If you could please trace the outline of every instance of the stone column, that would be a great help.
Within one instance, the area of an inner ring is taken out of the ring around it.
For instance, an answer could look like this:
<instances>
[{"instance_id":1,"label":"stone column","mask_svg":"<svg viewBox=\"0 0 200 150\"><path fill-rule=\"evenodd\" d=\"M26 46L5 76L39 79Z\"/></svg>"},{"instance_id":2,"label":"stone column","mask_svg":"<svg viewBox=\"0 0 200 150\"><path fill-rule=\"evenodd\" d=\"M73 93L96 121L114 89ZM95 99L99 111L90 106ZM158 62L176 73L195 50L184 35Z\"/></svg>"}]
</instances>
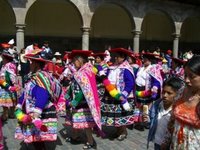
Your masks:
<instances>
[{"instance_id":1,"label":"stone column","mask_svg":"<svg viewBox=\"0 0 200 150\"><path fill-rule=\"evenodd\" d=\"M142 32L143 31L139 31L133 30L132 32L134 36L133 39L133 50L135 53L139 53L139 46L140 40L140 36Z\"/></svg>"},{"instance_id":2,"label":"stone column","mask_svg":"<svg viewBox=\"0 0 200 150\"><path fill-rule=\"evenodd\" d=\"M16 45L19 52L23 47L24 49L24 28L27 26L24 24L16 24Z\"/></svg>"},{"instance_id":3,"label":"stone column","mask_svg":"<svg viewBox=\"0 0 200 150\"><path fill-rule=\"evenodd\" d=\"M89 50L89 33L91 29L90 27L83 27L81 28L82 32L82 49L85 50Z\"/></svg>"},{"instance_id":4,"label":"stone column","mask_svg":"<svg viewBox=\"0 0 200 150\"><path fill-rule=\"evenodd\" d=\"M178 53L179 43L180 34L174 33L173 36L174 37L173 44L173 57L177 58L178 57Z\"/></svg>"}]
</instances>

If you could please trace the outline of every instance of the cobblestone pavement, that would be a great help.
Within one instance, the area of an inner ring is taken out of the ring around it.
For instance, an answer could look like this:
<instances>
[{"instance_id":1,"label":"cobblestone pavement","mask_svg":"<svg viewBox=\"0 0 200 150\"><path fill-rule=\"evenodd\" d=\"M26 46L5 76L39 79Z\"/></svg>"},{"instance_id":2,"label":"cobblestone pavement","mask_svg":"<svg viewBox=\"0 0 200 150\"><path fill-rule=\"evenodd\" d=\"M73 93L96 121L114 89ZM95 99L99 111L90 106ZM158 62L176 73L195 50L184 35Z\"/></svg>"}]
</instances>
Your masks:
<instances>
[{"instance_id":1,"label":"cobblestone pavement","mask_svg":"<svg viewBox=\"0 0 200 150\"><path fill-rule=\"evenodd\" d=\"M146 150L146 142L147 134L148 130L143 131L139 131L134 129L132 130L128 130L128 138L123 141L111 140L107 138L106 139L102 139L96 136L95 134L93 135L97 143L97 149L100 150ZM32 146L28 146L20 141L14 139L14 135L16 123L17 123L16 119L9 119L3 126L4 142L5 150L33 150ZM83 143L78 145L73 145L69 143L65 142L66 135L67 131L70 131L70 129L63 126L64 120L63 118L59 118L58 139L56 142L46 143L47 149L50 150L81 150L84 144L84 136L83 131L80 131L81 136L83 140ZM110 134L115 132L114 128L106 127L108 128L104 128L105 132ZM150 148L148 149L152 150L153 148L152 144L150 144Z\"/></svg>"}]
</instances>

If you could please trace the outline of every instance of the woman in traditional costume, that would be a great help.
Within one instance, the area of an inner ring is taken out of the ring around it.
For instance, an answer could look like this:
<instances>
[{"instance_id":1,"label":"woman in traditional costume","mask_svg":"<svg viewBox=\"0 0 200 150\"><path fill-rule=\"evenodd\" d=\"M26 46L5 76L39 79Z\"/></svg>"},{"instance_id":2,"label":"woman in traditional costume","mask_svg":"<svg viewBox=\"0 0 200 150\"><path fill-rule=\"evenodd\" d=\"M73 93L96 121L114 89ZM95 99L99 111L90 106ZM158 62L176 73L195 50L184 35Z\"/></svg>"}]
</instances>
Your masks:
<instances>
[{"instance_id":1,"label":"woman in traditional costume","mask_svg":"<svg viewBox=\"0 0 200 150\"><path fill-rule=\"evenodd\" d=\"M2 121L5 121L9 118L7 117L14 118L14 110L16 103L17 94L16 93L17 88L16 87L16 81L17 77L16 72L16 66L14 62L13 63L14 54L10 53L8 50L4 49L2 53L2 57L3 59L2 63L3 63L2 67L0 71L0 106L4 107L3 108L3 113L1 117ZM8 44L3 44L1 45L5 48L7 45ZM10 114L9 112L10 109Z\"/></svg>"},{"instance_id":2,"label":"woman in traditional costume","mask_svg":"<svg viewBox=\"0 0 200 150\"><path fill-rule=\"evenodd\" d=\"M140 130L144 130L144 128L149 128L149 123L150 121L148 113L149 111L149 107L153 101L157 100L160 96L161 89L163 80L161 73L161 66L158 64L153 64L153 62L157 60L159 56L160 55L158 55L151 53L144 53L142 54L143 60L143 66L139 68L139 69L136 76L136 100L137 108L139 108L137 115L139 119L137 125L134 127Z\"/></svg>"},{"instance_id":3,"label":"woman in traditional costume","mask_svg":"<svg viewBox=\"0 0 200 150\"><path fill-rule=\"evenodd\" d=\"M89 64L87 58L91 55L91 51L81 50L72 50L72 51L69 56L71 58L76 70L74 73L71 85L65 97L68 101L67 107L69 108L70 107L71 112L71 116L66 119L66 125L68 125L72 126L74 134L66 140L72 143L76 143L80 141L81 140L77 140L77 134L76 134L78 130L83 129L85 130L87 139L86 138L86 143L83 148L84 149L91 149L96 148L96 143L92 135L92 128L96 125L101 129L100 103L98 96L98 94L96 84L95 74L93 71L93 66L90 62Z\"/></svg>"},{"instance_id":4,"label":"woman in traditional costume","mask_svg":"<svg viewBox=\"0 0 200 150\"><path fill-rule=\"evenodd\" d=\"M170 129L171 130L173 134L172 139L170 136L168 140L172 142L171 149L176 150L188 150L199 149L200 145L200 60L199 62L200 56L195 56L192 58L186 63L185 68L185 79L186 87L183 94L182 98L179 99L174 105L172 113L172 117L171 122L169 125Z\"/></svg>"},{"instance_id":5,"label":"woman in traditional costume","mask_svg":"<svg viewBox=\"0 0 200 150\"><path fill-rule=\"evenodd\" d=\"M111 49L110 52L115 54L115 66L109 67L107 74L107 79L104 79L103 82L107 90L105 94L105 96L102 100L101 104L102 120L102 124L106 126L112 126L116 127L117 131L118 140L120 141L124 140L127 136L127 133L126 126L134 123L133 109L131 109L131 107L133 108L134 103L134 99L129 97L134 90L135 82L133 70L127 60L127 56L128 56L133 53L132 52L123 48L118 48L114 49Z\"/></svg>"},{"instance_id":6,"label":"woman in traditional costume","mask_svg":"<svg viewBox=\"0 0 200 150\"><path fill-rule=\"evenodd\" d=\"M30 144L31 143L34 145L35 149L41 150L46 149L44 142L47 141L57 141L57 130L58 122L55 105L54 104L58 99L60 95L61 91L61 87L58 81L49 73L42 70L44 68L45 64L48 60L45 56L41 56L41 49L37 49L28 54L24 56L30 61L30 69L31 73L30 78L26 84L25 82L25 87L23 92L17 104L15 114L18 121L18 124L16 128L15 137L17 139L22 140L26 143Z\"/></svg>"}]
</instances>

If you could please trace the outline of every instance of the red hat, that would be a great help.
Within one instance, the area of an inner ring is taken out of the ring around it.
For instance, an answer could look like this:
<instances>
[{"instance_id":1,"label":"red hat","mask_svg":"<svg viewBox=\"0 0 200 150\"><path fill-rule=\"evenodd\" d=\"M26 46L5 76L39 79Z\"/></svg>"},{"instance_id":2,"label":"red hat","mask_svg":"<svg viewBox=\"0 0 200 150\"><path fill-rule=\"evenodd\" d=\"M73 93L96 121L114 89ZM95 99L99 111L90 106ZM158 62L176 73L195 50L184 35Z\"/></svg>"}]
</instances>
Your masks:
<instances>
[{"instance_id":1,"label":"red hat","mask_svg":"<svg viewBox=\"0 0 200 150\"><path fill-rule=\"evenodd\" d=\"M160 55L148 52L144 52L146 53L142 53L143 58L152 59L161 59Z\"/></svg>"},{"instance_id":2,"label":"red hat","mask_svg":"<svg viewBox=\"0 0 200 150\"><path fill-rule=\"evenodd\" d=\"M167 50L167 54L172 54L172 50Z\"/></svg>"},{"instance_id":3,"label":"red hat","mask_svg":"<svg viewBox=\"0 0 200 150\"><path fill-rule=\"evenodd\" d=\"M6 43L2 43L1 46L6 49L7 48L11 47L10 46L10 44Z\"/></svg>"},{"instance_id":4,"label":"red hat","mask_svg":"<svg viewBox=\"0 0 200 150\"><path fill-rule=\"evenodd\" d=\"M73 50L71 51L73 52L69 53L68 57L69 55L69 59L72 59L76 56L80 56L89 57L90 56L92 52L88 50Z\"/></svg>"},{"instance_id":5,"label":"red hat","mask_svg":"<svg viewBox=\"0 0 200 150\"><path fill-rule=\"evenodd\" d=\"M129 50L122 48L117 48L109 50L109 51L113 53L126 54L128 56L132 56L130 55L134 53L133 52Z\"/></svg>"},{"instance_id":6,"label":"red hat","mask_svg":"<svg viewBox=\"0 0 200 150\"><path fill-rule=\"evenodd\" d=\"M25 55L25 58L37 61L42 62L51 62L51 60L49 60L44 56L41 55L41 52L44 50L40 49L36 49L32 51L30 51L32 52Z\"/></svg>"},{"instance_id":7,"label":"red hat","mask_svg":"<svg viewBox=\"0 0 200 150\"><path fill-rule=\"evenodd\" d=\"M186 63L187 61L177 58L174 58L173 56L172 61L176 62L174 63L182 64L182 65Z\"/></svg>"},{"instance_id":8,"label":"red hat","mask_svg":"<svg viewBox=\"0 0 200 150\"><path fill-rule=\"evenodd\" d=\"M134 53L135 58L136 57L140 57L140 54L138 53Z\"/></svg>"},{"instance_id":9,"label":"red hat","mask_svg":"<svg viewBox=\"0 0 200 150\"><path fill-rule=\"evenodd\" d=\"M95 57L95 58L99 56L100 57L106 57L108 55L104 53L94 53L90 55L94 57Z\"/></svg>"}]
</instances>

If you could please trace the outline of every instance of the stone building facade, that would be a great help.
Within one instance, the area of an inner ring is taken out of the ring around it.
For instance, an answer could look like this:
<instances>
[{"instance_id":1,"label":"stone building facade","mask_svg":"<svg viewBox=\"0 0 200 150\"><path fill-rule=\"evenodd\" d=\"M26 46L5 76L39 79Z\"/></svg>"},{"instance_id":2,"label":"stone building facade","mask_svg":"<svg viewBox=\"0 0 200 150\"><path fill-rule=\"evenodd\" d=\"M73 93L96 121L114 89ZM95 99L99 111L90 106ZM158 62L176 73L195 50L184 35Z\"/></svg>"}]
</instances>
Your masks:
<instances>
[{"instance_id":1,"label":"stone building facade","mask_svg":"<svg viewBox=\"0 0 200 150\"><path fill-rule=\"evenodd\" d=\"M198 52L200 45L200 3L191 4L189 3L184 3L174 0L0 0L0 41L3 42L7 41L12 38L16 38L16 46L20 49L34 42L41 44L44 40L48 40L55 51L62 51L76 49L90 49L99 51L107 49L109 47L129 47L136 52L143 49L148 49L152 50L158 46L163 50L172 49L176 58L181 51L192 49Z\"/></svg>"}]
</instances>

